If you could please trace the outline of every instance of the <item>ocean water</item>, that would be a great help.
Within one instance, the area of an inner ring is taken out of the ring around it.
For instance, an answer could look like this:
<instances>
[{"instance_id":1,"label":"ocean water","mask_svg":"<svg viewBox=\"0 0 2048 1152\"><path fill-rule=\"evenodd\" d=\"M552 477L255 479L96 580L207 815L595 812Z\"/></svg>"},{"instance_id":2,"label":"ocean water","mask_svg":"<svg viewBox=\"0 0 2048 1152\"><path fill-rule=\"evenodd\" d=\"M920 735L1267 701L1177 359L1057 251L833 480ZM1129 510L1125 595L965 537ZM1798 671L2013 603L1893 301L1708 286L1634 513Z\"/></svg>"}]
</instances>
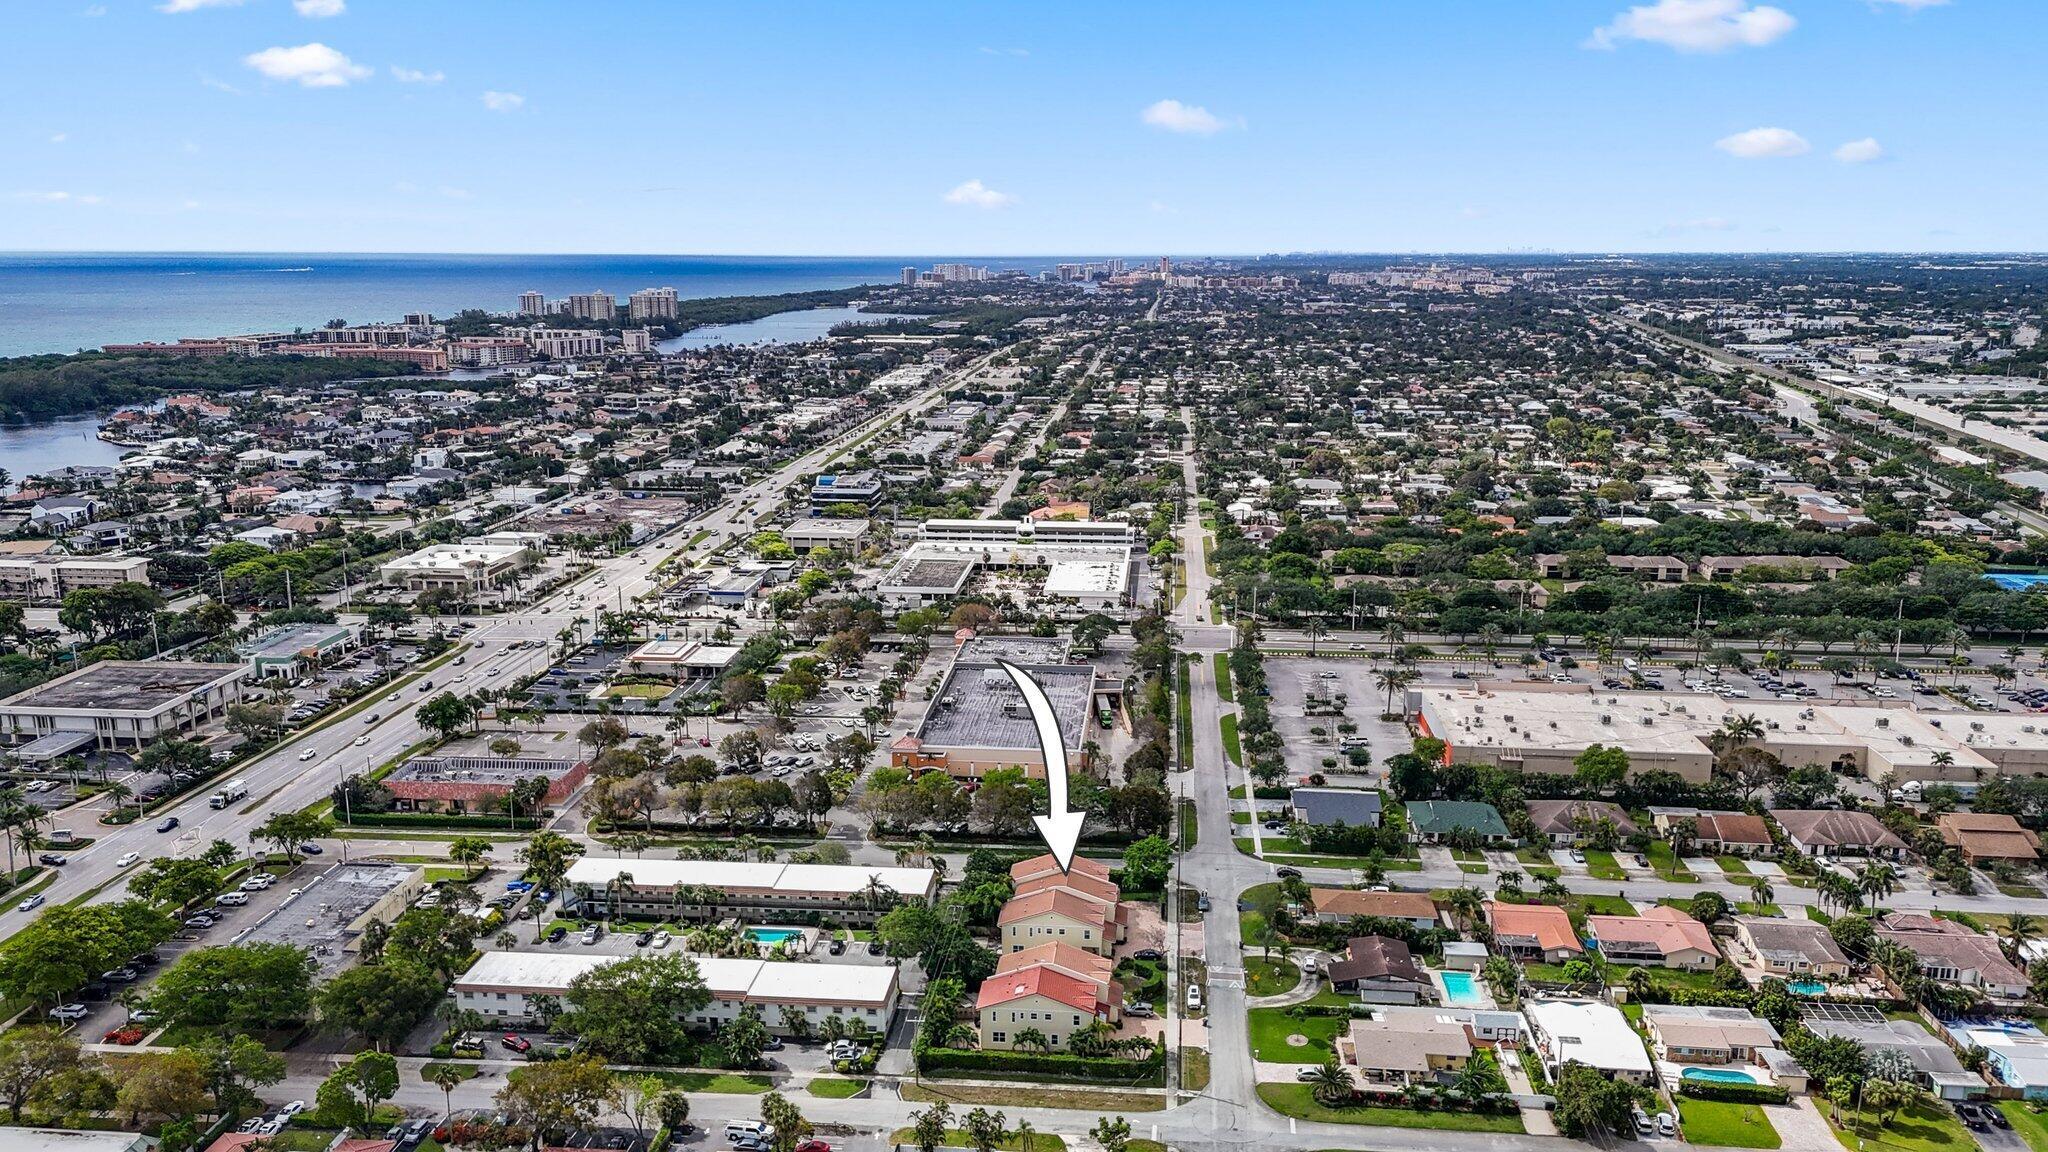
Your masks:
<instances>
[{"instance_id":1,"label":"ocean water","mask_svg":"<svg viewBox=\"0 0 2048 1152\"><path fill-rule=\"evenodd\" d=\"M468 255L117 253L0 253L0 356L75 351L107 344L317 327L336 318L352 323L398 320L406 312L423 311L445 316L470 307L510 313L522 291L539 290L553 300L574 292L609 291L620 300L639 288L672 286L684 297L772 294L898 282L902 266L958 261L1036 273L1066 258L932 257L848 258L589 255Z\"/></svg>"}]
</instances>

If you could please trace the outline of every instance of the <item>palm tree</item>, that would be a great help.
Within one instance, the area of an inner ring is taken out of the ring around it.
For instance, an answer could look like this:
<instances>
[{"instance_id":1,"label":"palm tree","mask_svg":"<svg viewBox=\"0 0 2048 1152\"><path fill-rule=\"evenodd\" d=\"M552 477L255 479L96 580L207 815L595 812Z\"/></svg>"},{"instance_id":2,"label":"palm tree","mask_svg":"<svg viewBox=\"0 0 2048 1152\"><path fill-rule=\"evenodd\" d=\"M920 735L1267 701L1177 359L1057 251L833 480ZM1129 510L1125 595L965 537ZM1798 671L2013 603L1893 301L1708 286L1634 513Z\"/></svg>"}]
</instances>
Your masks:
<instances>
[{"instance_id":1,"label":"palm tree","mask_svg":"<svg viewBox=\"0 0 2048 1152\"><path fill-rule=\"evenodd\" d=\"M1750 888L1753 904L1760 914L1763 908L1774 901L1775 892L1766 878L1756 878L1750 882Z\"/></svg>"},{"instance_id":2,"label":"palm tree","mask_svg":"<svg viewBox=\"0 0 2048 1152\"><path fill-rule=\"evenodd\" d=\"M1623 982L1633 1000L1639 1003L1655 986L1655 980L1646 968L1639 966L1631 968Z\"/></svg>"},{"instance_id":3,"label":"palm tree","mask_svg":"<svg viewBox=\"0 0 2048 1152\"><path fill-rule=\"evenodd\" d=\"M1858 874L1855 882L1858 890L1873 902L1882 901L1899 888L1897 871L1890 864L1879 862L1864 867Z\"/></svg>"},{"instance_id":4,"label":"palm tree","mask_svg":"<svg viewBox=\"0 0 2048 1152\"><path fill-rule=\"evenodd\" d=\"M465 1082L471 1069L451 1063L439 1063L432 1066L426 1078L444 1092L444 1120L452 1114L452 1089Z\"/></svg>"},{"instance_id":5,"label":"palm tree","mask_svg":"<svg viewBox=\"0 0 2048 1152\"><path fill-rule=\"evenodd\" d=\"M2040 918L2025 912L2008 913L2008 920L2000 941L2009 959L2018 964L2028 944L2038 941L2044 934L2044 925Z\"/></svg>"},{"instance_id":6,"label":"palm tree","mask_svg":"<svg viewBox=\"0 0 2048 1152\"><path fill-rule=\"evenodd\" d=\"M1351 1098L1355 1091L1355 1086L1349 1072L1333 1057L1314 1070L1313 1078L1310 1082L1312 1095L1318 1102L1328 1106L1333 1106Z\"/></svg>"}]
</instances>

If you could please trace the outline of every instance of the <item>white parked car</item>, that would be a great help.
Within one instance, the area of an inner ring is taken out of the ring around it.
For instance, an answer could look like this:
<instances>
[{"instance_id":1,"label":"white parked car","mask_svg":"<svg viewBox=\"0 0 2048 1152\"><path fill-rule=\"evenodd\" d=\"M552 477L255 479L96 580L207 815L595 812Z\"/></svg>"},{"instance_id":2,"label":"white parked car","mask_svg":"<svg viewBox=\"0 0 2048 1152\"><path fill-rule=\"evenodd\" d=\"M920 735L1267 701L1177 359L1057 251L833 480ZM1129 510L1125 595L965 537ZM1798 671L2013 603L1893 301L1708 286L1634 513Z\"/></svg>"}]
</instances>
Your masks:
<instances>
[{"instance_id":1,"label":"white parked car","mask_svg":"<svg viewBox=\"0 0 2048 1152\"><path fill-rule=\"evenodd\" d=\"M52 1019L66 1022L70 1022L84 1019L88 1014L88 1008L82 1003L74 1003L53 1007L48 1010L48 1016Z\"/></svg>"},{"instance_id":2,"label":"white parked car","mask_svg":"<svg viewBox=\"0 0 2048 1152\"><path fill-rule=\"evenodd\" d=\"M250 898L247 893L239 891L222 893L216 900L216 905L227 906L242 906L248 904Z\"/></svg>"},{"instance_id":3,"label":"white parked car","mask_svg":"<svg viewBox=\"0 0 2048 1152\"><path fill-rule=\"evenodd\" d=\"M131 851L124 854L116 860L116 864L117 868L126 868L135 864L140 860L140 853Z\"/></svg>"}]
</instances>

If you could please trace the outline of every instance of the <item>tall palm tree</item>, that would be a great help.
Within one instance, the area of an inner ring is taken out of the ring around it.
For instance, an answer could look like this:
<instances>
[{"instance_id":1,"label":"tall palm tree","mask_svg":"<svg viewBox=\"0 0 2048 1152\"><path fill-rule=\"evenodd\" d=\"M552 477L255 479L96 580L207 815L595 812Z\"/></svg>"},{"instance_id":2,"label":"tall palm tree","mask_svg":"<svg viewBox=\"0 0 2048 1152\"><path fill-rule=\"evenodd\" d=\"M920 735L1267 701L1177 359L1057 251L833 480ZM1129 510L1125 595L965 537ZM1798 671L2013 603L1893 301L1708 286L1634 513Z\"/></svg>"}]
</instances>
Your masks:
<instances>
[{"instance_id":1,"label":"tall palm tree","mask_svg":"<svg viewBox=\"0 0 2048 1152\"><path fill-rule=\"evenodd\" d=\"M2007 955L2016 965L2020 963L2027 945L2041 939L2046 927L2038 916L2023 912L2013 912L2008 915L2008 920L2000 942Z\"/></svg>"},{"instance_id":2,"label":"tall palm tree","mask_svg":"<svg viewBox=\"0 0 2048 1152\"><path fill-rule=\"evenodd\" d=\"M1319 1103L1329 1106L1348 1100L1356 1092L1350 1073L1333 1057L1314 1070L1313 1078L1310 1082L1312 1095Z\"/></svg>"},{"instance_id":3,"label":"tall palm tree","mask_svg":"<svg viewBox=\"0 0 2048 1152\"><path fill-rule=\"evenodd\" d=\"M1899 889L1897 870L1885 862L1877 862L1864 867L1858 874L1855 881L1858 890L1873 902L1881 901Z\"/></svg>"}]
</instances>

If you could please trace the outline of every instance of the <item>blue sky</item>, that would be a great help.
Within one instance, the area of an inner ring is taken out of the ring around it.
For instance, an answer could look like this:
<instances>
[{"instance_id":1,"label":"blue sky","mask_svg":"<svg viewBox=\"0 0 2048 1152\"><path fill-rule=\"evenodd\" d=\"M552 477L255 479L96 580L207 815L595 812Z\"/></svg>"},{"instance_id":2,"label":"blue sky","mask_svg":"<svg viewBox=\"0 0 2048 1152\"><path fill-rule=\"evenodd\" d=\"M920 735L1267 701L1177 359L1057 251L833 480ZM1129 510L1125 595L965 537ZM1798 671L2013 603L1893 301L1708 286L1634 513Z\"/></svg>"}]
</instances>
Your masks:
<instances>
[{"instance_id":1,"label":"blue sky","mask_svg":"<svg viewBox=\"0 0 2048 1152\"><path fill-rule=\"evenodd\" d=\"M703 4L494 0L9 0L0 14L0 249L754 253L836 254L1335 251L2048 249L2048 161L2039 109L2048 106L2048 5L2035 0L1386 0L1328 4Z\"/></svg>"}]
</instances>

